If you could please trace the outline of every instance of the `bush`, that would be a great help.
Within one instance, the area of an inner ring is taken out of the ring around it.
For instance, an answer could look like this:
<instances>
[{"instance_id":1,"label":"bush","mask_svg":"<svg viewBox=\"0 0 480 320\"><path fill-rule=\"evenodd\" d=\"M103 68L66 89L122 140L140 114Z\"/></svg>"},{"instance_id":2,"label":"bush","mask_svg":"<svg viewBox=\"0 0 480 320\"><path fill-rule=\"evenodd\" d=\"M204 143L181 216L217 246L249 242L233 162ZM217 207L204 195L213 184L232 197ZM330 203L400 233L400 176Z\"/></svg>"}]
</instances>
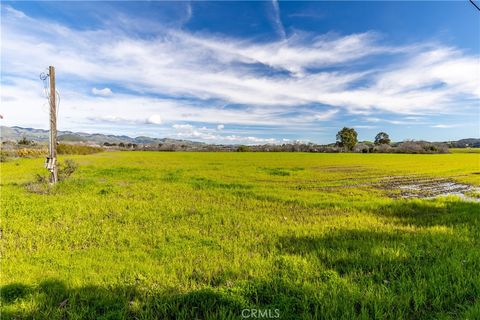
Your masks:
<instances>
[{"instance_id":1,"label":"bush","mask_svg":"<svg viewBox=\"0 0 480 320\"><path fill-rule=\"evenodd\" d=\"M447 144L443 144L437 143L438 144L422 141L406 141L399 144L394 149L396 153L406 153L421 154L426 153L430 154L435 153L447 153L449 152Z\"/></svg>"},{"instance_id":2,"label":"bush","mask_svg":"<svg viewBox=\"0 0 480 320\"><path fill-rule=\"evenodd\" d=\"M9 159L9 155L6 153L2 151L0 151L0 162L7 162Z\"/></svg>"},{"instance_id":3,"label":"bush","mask_svg":"<svg viewBox=\"0 0 480 320\"><path fill-rule=\"evenodd\" d=\"M240 145L239 147L238 145L237 152L248 152L250 151L250 147L244 145Z\"/></svg>"},{"instance_id":4,"label":"bush","mask_svg":"<svg viewBox=\"0 0 480 320\"><path fill-rule=\"evenodd\" d=\"M49 194L52 189L52 185L50 183L50 173L48 174L36 174L34 180L35 181L26 184L26 189L30 192L38 194ZM58 170L57 174L59 182L63 181L67 179L75 172L79 165L74 161L68 158L65 162L59 162L58 166Z\"/></svg>"},{"instance_id":5,"label":"bush","mask_svg":"<svg viewBox=\"0 0 480 320\"><path fill-rule=\"evenodd\" d=\"M23 148L22 148L15 151L17 157L26 158L33 158L45 156L48 152L48 150L46 149Z\"/></svg>"},{"instance_id":6,"label":"bush","mask_svg":"<svg viewBox=\"0 0 480 320\"><path fill-rule=\"evenodd\" d=\"M424 153L424 149L422 145L420 143L413 141L405 141L396 146L395 151L398 153L408 153L415 154Z\"/></svg>"},{"instance_id":7,"label":"bush","mask_svg":"<svg viewBox=\"0 0 480 320\"><path fill-rule=\"evenodd\" d=\"M381 144L377 146L376 145L373 149L373 152L382 153L393 153L394 148L387 144Z\"/></svg>"},{"instance_id":8,"label":"bush","mask_svg":"<svg viewBox=\"0 0 480 320\"><path fill-rule=\"evenodd\" d=\"M39 174L36 174L34 179L35 180L31 182L26 184L26 189L30 192L38 194L48 194L51 190L48 176Z\"/></svg>"},{"instance_id":9,"label":"bush","mask_svg":"<svg viewBox=\"0 0 480 320\"><path fill-rule=\"evenodd\" d=\"M367 144L363 143L359 143L353 147L353 152L368 153L370 152L370 146Z\"/></svg>"},{"instance_id":10,"label":"bush","mask_svg":"<svg viewBox=\"0 0 480 320\"><path fill-rule=\"evenodd\" d=\"M20 140L16 143L19 145L33 145L35 144L34 141L28 140L24 135L21 140L20 138Z\"/></svg>"},{"instance_id":11,"label":"bush","mask_svg":"<svg viewBox=\"0 0 480 320\"><path fill-rule=\"evenodd\" d=\"M66 159L64 163L59 163L58 170L58 180L61 181L65 180L71 176L76 170L78 168L78 164L74 161L70 159Z\"/></svg>"}]
</instances>

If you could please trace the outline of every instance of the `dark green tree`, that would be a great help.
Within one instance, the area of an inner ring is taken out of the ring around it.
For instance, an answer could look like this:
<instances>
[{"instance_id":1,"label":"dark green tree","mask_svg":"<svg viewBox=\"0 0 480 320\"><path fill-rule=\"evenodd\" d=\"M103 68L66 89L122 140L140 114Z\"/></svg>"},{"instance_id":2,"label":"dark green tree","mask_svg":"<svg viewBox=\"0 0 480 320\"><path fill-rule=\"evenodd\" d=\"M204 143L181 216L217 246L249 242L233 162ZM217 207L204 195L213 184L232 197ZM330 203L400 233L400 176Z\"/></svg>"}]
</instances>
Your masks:
<instances>
[{"instance_id":1,"label":"dark green tree","mask_svg":"<svg viewBox=\"0 0 480 320\"><path fill-rule=\"evenodd\" d=\"M24 135L21 140L20 138L20 140L16 143L19 145L29 145L33 144L33 141L28 140Z\"/></svg>"},{"instance_id":2,"label":"dark green tree","mask_svg":"<svg viewBox=\"0 0 480 320\"><path fill-rule=\"evenodd\" d=\"M250 147L244 145L240 145L239 147L238 145L237 152L248 152L250 151Z\"/></svg>"},{"instance_id":3,"label":"dark green tree","mask_svg":"<svg viewBox=\"0 0 480 320\"><path fill-rule=\"evenodd\" d=\"M388 134L384 132L381 132L377 134L375 138L375 145L390 144L391 141Z\"/></svg>"},{"instance_id":4,"label":"dark green tree","mask_svg":"<svg viewBox=\"0 0 480 320\"><path fill-rule=\"evenodd\" d=\"M354 147L358 141L357 138L357 133L354 128L350 128L345 127L337 133L336 137L338 145L350 151L353 150Z\"/></svg>"}]
</instances>

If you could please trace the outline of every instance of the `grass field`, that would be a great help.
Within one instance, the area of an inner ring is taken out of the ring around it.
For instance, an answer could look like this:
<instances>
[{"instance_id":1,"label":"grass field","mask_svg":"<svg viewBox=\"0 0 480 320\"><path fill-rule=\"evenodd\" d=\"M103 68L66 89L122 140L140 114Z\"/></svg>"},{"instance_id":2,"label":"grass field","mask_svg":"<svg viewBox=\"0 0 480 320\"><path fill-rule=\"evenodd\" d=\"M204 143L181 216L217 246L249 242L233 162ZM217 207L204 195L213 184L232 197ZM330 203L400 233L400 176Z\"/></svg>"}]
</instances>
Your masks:
<instances>
[{"instance_id":1,"label":"grass field","mask_svg":"<svg viewBox=\"0 0 480 320\"><path fill-rule=\"evenodd\" d=\"M452 148L449 150L453 153L480 153L480 148Z\"/></svg>"},{"instance_id":2,"label":"grass field","mask_svg":"<svg viewBox=\"0 0 480 320\"><path fill-rule=\"evenodd\" d=\"M43 172L43 159L20 159L1 164L2 265L1 276L2 319L240 319L254 309L287 319L480 319L480 203L463 201L455 197L431 199L402 199L398 190L383 182L390 177L405 179L450 179L464 184L480 185L480 153L462 153L436 155L258 153L199 153L106 152L94 155L69 156L81 166L72 176L46 195L29 193L24 185Z\"/></svg>"}]
</instances>

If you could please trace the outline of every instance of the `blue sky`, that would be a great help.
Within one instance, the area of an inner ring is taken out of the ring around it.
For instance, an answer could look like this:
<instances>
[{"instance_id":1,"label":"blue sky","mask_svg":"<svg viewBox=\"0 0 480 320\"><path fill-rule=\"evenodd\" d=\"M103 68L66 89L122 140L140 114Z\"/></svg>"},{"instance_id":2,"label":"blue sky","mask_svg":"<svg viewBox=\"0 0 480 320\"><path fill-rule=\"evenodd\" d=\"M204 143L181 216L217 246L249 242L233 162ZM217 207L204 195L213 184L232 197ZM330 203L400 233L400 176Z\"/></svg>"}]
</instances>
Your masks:
<instances>
[{"instance_id":1,"label":"blue sky","mask_svg":"<svg viewBox=\"0 0 480 320\"><path fill-rule=\"evenodd\" d=\"M297 140L325 143L334 142L336 132L344 126L357 128L360 140L371 140L380 131L387 131L395 142L406 139L449 140L480 136L480 14L468 1L380 2L279 2L275 1L225 2L66 2L5 2L1 4L1 43L2 125L48 128L48 107L38 75L49 65L55 65L60 96L59 129L64 130L178 138L218 143L281 143Z\"/></svg>"}]
</instances>

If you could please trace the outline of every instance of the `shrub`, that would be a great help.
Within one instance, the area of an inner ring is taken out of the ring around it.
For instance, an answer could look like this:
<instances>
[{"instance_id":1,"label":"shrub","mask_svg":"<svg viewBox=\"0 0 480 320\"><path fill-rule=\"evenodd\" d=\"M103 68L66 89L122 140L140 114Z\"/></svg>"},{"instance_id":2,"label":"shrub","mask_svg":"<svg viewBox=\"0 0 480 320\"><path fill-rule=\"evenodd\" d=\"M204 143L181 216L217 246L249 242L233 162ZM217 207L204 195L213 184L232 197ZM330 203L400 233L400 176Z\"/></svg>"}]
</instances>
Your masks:
<instances>
[{"instance_id":1,"label":"shrub","mask_svg":"<svg viewBox=\"0 0 480 320\"><path fill-rule=\"evenodd\" d=\"M374 147L374 152L383 153L394 153L417 154L426 154L445 153L449 152L448 146L443 143L432 143L424 141L406 141L399 143L392 147L392 146L386 144L382 144Z\"/></svg>"},{"instance_id":2,"label":"shrub","mask_svg":"<svg viewBox=\"0 0 480 320\"><path fill-rule=\"evenodd\" d=\"M108 147L113 146L117 146L117 144L115 143L104 142L103 145Z\"/></svg>"},{"instance_id":3,"label":"shrub","mask_svg":"<svg viewBox=\"0 0 480 320\"><path fill-rule=\"evenodd\" d=\"M368 144L362 143L360 143L355 146L354 146L353 150L354 152L369 153L370 151L370 146Z\"/></svg>"},{"instance_id":4,"label":"shrub","mask_svg":"<svg viewBox=\"0 0 480 320\"><path fill-rule=\"evenodd\" d=\"M57 147L57 153L59 154L76 155L84 155L98 153L103 151L103 149L99 147L88 146L84 145L64 144L59 144Z\"/></svg>"},{"instance_id":5,"label":"shrub","mask_svg":"<svg viewBox=\"0 0 480 320\"><path fill-rule=\"evenodd\" d=\"M446 144L435 143L431 143L423 141L406 141L401 143L395 148L395 152L400 153L411 153L415 154L430 153L449 153L448 148Z\"/></svg>"},{"instance_id":6,"label":"shrub","mask_svg":"<svg viewBox=\"0 0 480 320\"><path fill-rule=\"evenodd\" d=\"M47 149L41 149L27 148L23 148L15 151L17 157L28 158L34 158L39 157L46 156L46 155L48 151Z\"/></svg>"},{"instance_id":7,"label":"shrub","mask_svg":"<svg viewBox=\"0 0 480 320\"><path fill-rule=\"evenodd\" d=\"M376 145L373 149L373 152L384 153L392 153L394 149L390 145L386 144L381 144L377 146Z\"/></svg>"},{"instance_id":8,"label":"shrub","mask_svg":"<svg viewBox=\"0 0 480 320\"><path fill-rule=\"evenodd\" d=\"M34 145L34 141L28 140L24 135L21 140L20 138L20 140L16 143L19 145Z\"/></svg>"},{"instance_id":9,"label":"shrub","mask_svg":"<svg viewBox=\"0 0 480 320\"><path fill-rule=\"evenodd\" d=\"M49 194L52 189L52 185L50 183L50 174L36 174L33 181L26 184L26 189L30 192L38 194ZM65 162L59 162L58 167L58 171L57 173L59 182L63 181L67 179L75 172L79 165L74 161L68 158Z\"/></svg>"},{"instance_id":10,"label":"shrub","mask_svg":"<svg viewBox=\"0 0 480 320\"><path fill-rule=\"evenodd\" d=\"M51 189L49 184L49 180L48 176L39 174L36 174L34 179L35 180L31 182L26 184L26 189L30 192L38 194L47 194L49 193Z\"/></svg>"},{"instance_id":11,"label":"shrub","mask_svg":"<svg viewBox=\"0 0 480 320\"><path fill-rule=\"evenodd\" d=\"M250 147L244 145L240 145L239 147L238 145L237 152L248 152L250 151Z\"/></svg>"},{"instance_id":12,"label":"shrub","mask_svg":"<svg viewBox=\"0 0 480 320\"><path fill-rule=\"evenodd\" d=\"M61 181L65 180L71 176L76 170L78 168L78 164L74 161L70 159L66 159L64 163L59 163L58 170L58 180Z\"/></svg>"},{"instance_id":13,"label":"shrub","mask_svg":"<svg viewBox=\"0 0 480 320\"><path fill-rule=\"evenodd\" d=\"M9 155L6 153L2 151L0 151L0 162L7 162L9 159Z\"/></svg>"}]
</instances>

